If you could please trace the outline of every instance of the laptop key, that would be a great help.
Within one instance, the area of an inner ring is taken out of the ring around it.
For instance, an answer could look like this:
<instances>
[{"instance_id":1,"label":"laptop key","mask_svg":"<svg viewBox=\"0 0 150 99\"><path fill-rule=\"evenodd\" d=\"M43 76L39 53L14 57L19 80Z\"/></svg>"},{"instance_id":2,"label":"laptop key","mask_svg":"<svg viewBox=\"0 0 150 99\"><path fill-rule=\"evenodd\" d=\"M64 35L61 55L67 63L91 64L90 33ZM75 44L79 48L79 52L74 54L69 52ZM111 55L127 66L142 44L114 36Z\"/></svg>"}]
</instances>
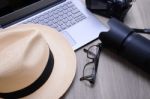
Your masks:
<instances>
[{"instance_id":1,"label":"laptop key","mask_svg":"<svg viewBox=\"0 0 150 99\"><path fill-rule=\"evenodd\" d=\"M31 20L24 21L23 23L38 23L40 24L49 26L58 30L59 31L61 31L70 27L75 24L76 24L86 18L86 16L81 12L80 12L78 8L76 8L74 4L70 1L68 2L67 2L64 4L57 7L46 12L42 14L37 17L36 17ZM63 9L61 8L59 7L63 7Z\"/></svg>"}]
</instances>

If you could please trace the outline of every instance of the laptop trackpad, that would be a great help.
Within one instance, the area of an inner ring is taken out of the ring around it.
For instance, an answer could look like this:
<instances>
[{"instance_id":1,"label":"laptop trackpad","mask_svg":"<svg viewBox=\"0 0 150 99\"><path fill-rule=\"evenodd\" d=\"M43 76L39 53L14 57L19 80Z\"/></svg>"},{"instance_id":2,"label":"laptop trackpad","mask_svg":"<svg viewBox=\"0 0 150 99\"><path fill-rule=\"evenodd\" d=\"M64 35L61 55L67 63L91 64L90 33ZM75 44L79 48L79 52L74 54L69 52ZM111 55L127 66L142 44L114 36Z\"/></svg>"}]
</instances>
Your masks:
<instances>
[{"instance_id":1,"label":"laptop trackpad","mask_svg":"<svg viewBox=\"0 0 150 99\"><path fill-rule=\"evenodd\" d=\"M72 37L67 31L60 31L64 33L62 33L69 42L71 45L72 46L73 46L77 43L76 42Z\"/></svg>"}]
</instances>

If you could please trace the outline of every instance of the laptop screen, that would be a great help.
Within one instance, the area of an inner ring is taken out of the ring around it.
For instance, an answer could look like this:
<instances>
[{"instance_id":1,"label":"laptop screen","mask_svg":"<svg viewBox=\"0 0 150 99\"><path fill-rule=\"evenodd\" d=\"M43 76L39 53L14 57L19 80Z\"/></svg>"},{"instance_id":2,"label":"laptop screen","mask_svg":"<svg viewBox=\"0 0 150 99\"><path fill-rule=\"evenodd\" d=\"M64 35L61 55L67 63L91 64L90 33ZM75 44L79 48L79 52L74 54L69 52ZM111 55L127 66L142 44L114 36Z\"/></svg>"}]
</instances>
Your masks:
<instances>
[{"instance_id":1,"label":"laptop screen","mask_svg":"<svg viewBox=\"0 0 150 99\"><path fill-rule=\"evenodd\" d=\"M26 16L34 13L42 9L54 4L65 0L0 0L0 25L3 26L8 24L12 22L20 19Z\"/></svg>"},{"instance_id":2,"label":"laptop screen","mask_svg":"<svg viewBox=\"0 0 150 99\"><path fill-rule=\"evenodd\" d=\"M0 10L1 14L0 12L0 17L4 16L5 15L15 11L29 5L39 1L40 0L0 0Z\"/></svg>"}]
</instances>

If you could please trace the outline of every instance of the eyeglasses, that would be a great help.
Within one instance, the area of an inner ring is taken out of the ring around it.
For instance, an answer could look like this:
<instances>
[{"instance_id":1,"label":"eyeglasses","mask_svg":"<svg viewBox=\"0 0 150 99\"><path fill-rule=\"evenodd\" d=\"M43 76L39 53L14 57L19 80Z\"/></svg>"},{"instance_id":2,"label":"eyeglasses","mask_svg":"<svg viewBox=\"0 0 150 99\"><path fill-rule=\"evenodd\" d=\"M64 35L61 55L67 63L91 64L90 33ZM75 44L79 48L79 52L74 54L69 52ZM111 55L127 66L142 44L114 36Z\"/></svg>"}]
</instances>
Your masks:
<instances>
[{"instance_id":1,"label":"eyeglasses","mask_svg":"<svg viewBox=\"0 0 150 99\"><path fill-rule=\"evenodd\" d=\"M83 49L85 50L83 51L87 53L87 59L88 57L91 61L85 64L84 68L83 69L83 75L80 79L80 81L86 80L87 81L91 84L93 84L91 85L95 84L96 75L98 67L99 60L101 49L102 51L102 43L100 43L96 45L93 45L87 49Z\"/></svg>"}]
</instances>

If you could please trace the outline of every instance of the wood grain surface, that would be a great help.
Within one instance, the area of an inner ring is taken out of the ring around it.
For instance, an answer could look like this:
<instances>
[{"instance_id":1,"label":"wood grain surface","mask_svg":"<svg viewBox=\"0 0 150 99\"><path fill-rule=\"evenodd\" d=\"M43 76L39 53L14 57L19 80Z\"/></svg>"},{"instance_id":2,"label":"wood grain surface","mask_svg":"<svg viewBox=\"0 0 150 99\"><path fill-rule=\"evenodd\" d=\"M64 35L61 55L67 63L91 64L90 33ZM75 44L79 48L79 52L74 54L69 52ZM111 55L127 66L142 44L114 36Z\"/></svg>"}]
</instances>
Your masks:
<instances>
[{"instance_id":1,"label":"wood grain surface","mask_svg":"<svg viewBox=\"0 0 150 99\"><path fill-rule=\"evenodd\" d=\"M128 62L122 58L111 52L107 50L103 50L100 57L96 81L95 85L92 87L88 86L86 82L82 82L79 80L82 75L82 71L84 66L89 60L87 59L86 55L83 51L83 48L77 51L76 50L77 62L77 69L75 78L71 86L66 93L62 98L65 99L150 99L150 78L149 74L144 73L133 65ZM125 18L125 19L124 23L131 27L138 28L150 28L150 0L136 0L133 4L132 8L130 10ZM107 26L107 23L108 19L103 17L99 16L96 15L97 18ZM85 48L87 48L95 43L96 44L100 41L96 41L84 47ZM145 35L146 37L150 37L150 35ZM86 2L82 0L80 0L84 3Z\"/></svg>"}]
</instances>

